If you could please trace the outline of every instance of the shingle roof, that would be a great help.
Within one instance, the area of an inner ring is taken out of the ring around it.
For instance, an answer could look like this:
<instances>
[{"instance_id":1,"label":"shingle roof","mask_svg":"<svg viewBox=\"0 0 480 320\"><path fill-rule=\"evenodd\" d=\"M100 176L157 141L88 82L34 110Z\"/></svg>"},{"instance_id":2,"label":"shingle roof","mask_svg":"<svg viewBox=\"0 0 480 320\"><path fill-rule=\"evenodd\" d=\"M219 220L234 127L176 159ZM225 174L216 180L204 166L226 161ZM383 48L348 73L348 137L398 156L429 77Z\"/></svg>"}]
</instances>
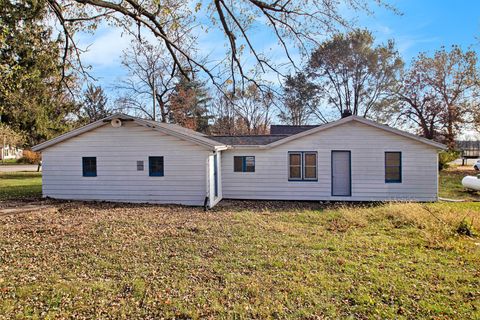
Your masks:
<instances>
[{"instance_id":1,"label":"shingle roof","mask_svg":"<svg viewBox=\"0 0 480 320\"><path fill-rule=\"evenodd\" d=\"M273 142L280 140L289 136L290 135L243 135L239 136L209 136L209 139L214 140L227 145L266 145Z\"/></svg>"},{"instance_id":2,"label":"shingle roof","mask_svg":"<svg viewBox=\"0 0 480 320\"><path fill-rule=\"evenodd\" d=\"M275 142L295 134L309 130L313 128L318 127L318 125L304 125L300 126L286 125L270 125L270 135L252 135L224 136L207 136L211 139L228 145L267 145L273 142Z\"/></svg>"},{"instance_id":3,"label":"shingle roof","mask_svg":"<svg viewBox=\"0 0 480 320\"><path fill-rule=\"evenodd\" d=\"M285 135L292 135L318 127L320 125L297 125L299 126L293 125L271 125L270 128L270 134L273 135L278 135L276 134Z\"/></svg>"}]
</instances>

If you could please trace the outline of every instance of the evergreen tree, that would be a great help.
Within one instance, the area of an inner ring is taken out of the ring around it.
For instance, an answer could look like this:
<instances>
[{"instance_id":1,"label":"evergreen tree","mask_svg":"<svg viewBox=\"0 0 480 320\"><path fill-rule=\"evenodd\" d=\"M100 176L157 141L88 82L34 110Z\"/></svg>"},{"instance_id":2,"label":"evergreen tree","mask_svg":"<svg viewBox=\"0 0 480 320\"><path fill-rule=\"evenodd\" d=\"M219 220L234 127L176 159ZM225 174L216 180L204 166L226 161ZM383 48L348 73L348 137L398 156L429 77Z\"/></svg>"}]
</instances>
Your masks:
<instances>
[{"instance_id":1,"label":"evergreen tree","mask_svg":"<svg viewBox=\"0 0 480 320\"><path fill-rule=\"evenodd\" d=\"M107 117L111 113L109 108L107 104L108 100L103 90L100 86L95 86L90 83L84 93L83 105L80 111L79 119L82 124L86 123L90 123L101 119Z\"/></svg>"},{"instance_id":2,"label":"evergreen tree","mask_svg":"<svg viewBox=\"0 0 480 320\"><path fill-rule=\"evenodd\" d=\"M209 125L208 122L210 118L208 114L209 106L211 99L205 86L205 84L197 80L189 80L185 77L181 77L175 87L169 98L170 102L170 121L172 122L199 132L207 133Z\"/></svg>"},{"instance_id":3,"label":"evergreen tree","mask_svg":"<svg viewBox=\"0 0 480 320\"><path fill-rule=\"evenodd\" d=\"M0 111L1 121L17 132L25 132L28 139L27 144L31 145L53 137L69 129L71 124L67 121L69 115L75 110L76 106L71 97L61 83L73 83L74 79L63 76L62 70L63 62L61 58L61 40L52 40L51 28L42 23L46 14L44 1L26 0L28 1L2 1L0 8Z\"/></svg>"}]
</instances>

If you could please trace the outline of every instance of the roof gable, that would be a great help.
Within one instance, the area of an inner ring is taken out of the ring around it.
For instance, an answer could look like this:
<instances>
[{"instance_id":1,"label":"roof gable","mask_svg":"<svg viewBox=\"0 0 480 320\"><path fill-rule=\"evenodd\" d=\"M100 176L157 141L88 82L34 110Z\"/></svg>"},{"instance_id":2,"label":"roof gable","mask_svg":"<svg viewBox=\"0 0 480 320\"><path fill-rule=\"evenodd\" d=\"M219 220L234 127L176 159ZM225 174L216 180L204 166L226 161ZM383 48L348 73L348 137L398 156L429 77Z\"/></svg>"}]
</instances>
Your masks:
<instances>
[{"instance_id":1,"label":"roof gable","mask_svg":"<svg viewBox=\"0 0 480 320\"><path fill-rule=\"evenodd\" d=\"M219 142L209 139L205 135L177 125L171 124L161 123L153 121L141 119L120 113L118 113L71 131L52 139L37 145L32 148L33 151L40 151L61 142L98 128L107 124L111 119L120 119L124 121L133 121L137 124L163 133L169 135L177 137L181 139L193 142L204 147L216 150L222 150L227 148L227 146Z\"/></svg>"},{"instance_id":2,"label":"roof gable","mask_svg":"<svg viewBox=\"0 0 480 320\"><path fill-rule=\"evenodd\" d=\"M272 148L285 143L325 130L354 121L373 127L383 130L390 133L402 136L406 138L411 139L438 149L446 149L445 145L407 132L384 125L375 122L358 116L352 115L333 122L322 125L315 128L292 135L280 140L276 141L264 146L266 148Z\"/></svg>"}]
</instances>

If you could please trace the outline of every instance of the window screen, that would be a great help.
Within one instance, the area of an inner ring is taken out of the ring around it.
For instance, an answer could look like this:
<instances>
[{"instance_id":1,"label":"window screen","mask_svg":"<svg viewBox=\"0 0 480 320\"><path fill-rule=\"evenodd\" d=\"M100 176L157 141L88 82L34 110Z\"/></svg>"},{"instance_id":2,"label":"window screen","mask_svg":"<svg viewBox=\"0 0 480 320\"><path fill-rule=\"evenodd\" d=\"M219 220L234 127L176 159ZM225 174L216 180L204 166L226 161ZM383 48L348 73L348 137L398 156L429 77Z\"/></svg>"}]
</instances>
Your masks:
<instances>
[{"instance_id":1,"label":"window screen","mask_svg":"<svg viewBox=\"0 0 480 320\"><path fill-rule=\"evenodd\" d=\"M164 176L164 157L162 156L160 157L156 156L154 157L149 157L149 176Z\"/></svg>"},{"instance_id":2,"label":"window screen","mask_svg":"<svg viewBox=\"0 0 480 320\"><path fill-rule=\"evenodd\" d=\"M317 179L317 154L315 153L311 153L305 152L304 155L304 179L307 180Z\"/></svg>"},{"instance_id":3,"label":"window screen","mask_svg":"<svg viewBox=\"0 0 480 320\"><path fill-rule=\"evenodd\" d=\"M255 172L255 157L253 156L234 156L234 172Z\"/></svg>"},{"instance_id":4,"label":"window screen","mask_svg":"<svg viewBox=\"0 0 480 320\"><path fill-rule=\"evenodd\" d=\"M299 152L288 152L289 160L288 167L289 173L289 180L317 180L317 153L312 151L303 151Z\"/></svg>"},{"instance_id":5,"label":"window screen","mask_svg":"<svg viewBox=\"0 0 480 320\"><path fill-rule=\"evenodd\" d=\"M82 164L83 176L86 177L93 177L97 176L96 157L83 157L82 160Z\"/></svg>"},{"instance_id":6,"label":"window screen","mask_svg":"<svg viewBox=\"0 0 480 320\"><path fill-rule=\"evenodd\" d=\"M388 183L400 183L402 180L402 169L401 152L385 152L385 182Z\"/></svg>"},{"instance_id":7,"label":"window screen","mask_svg":"<svg viewBox=\"0 0 480 320\"><path fill-rule=\"evenodd\" d=\"M300 153L290 153L289 156L289 179L294 180L301 180L302 178L302 154Z\"/></svg>"}]
</instances>

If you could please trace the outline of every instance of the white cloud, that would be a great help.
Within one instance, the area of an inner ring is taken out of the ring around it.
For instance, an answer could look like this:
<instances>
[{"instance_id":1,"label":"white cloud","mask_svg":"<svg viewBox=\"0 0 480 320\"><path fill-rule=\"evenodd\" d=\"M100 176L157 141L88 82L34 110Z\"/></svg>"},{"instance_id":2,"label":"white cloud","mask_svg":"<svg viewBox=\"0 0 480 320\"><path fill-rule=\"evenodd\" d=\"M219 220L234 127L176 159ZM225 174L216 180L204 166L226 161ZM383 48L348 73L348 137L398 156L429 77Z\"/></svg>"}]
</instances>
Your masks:
<instances>
[{"instance_id":1,"label":"white cloud","mask_svg":"<svg viewBox=\"0 0 480 320\"><path fill-rule=\"evenodd\" d=\"M84 63L90 65L95 68L104 68L119 65L123 49L124 50L128 47L131 42L131 38L125 34L122 34L122 29L113 27L111 28L100 28L95 35L83 34L80 37L80 47L88 49L87 51L81 55Z\"/></svg>"}]
</instances>

